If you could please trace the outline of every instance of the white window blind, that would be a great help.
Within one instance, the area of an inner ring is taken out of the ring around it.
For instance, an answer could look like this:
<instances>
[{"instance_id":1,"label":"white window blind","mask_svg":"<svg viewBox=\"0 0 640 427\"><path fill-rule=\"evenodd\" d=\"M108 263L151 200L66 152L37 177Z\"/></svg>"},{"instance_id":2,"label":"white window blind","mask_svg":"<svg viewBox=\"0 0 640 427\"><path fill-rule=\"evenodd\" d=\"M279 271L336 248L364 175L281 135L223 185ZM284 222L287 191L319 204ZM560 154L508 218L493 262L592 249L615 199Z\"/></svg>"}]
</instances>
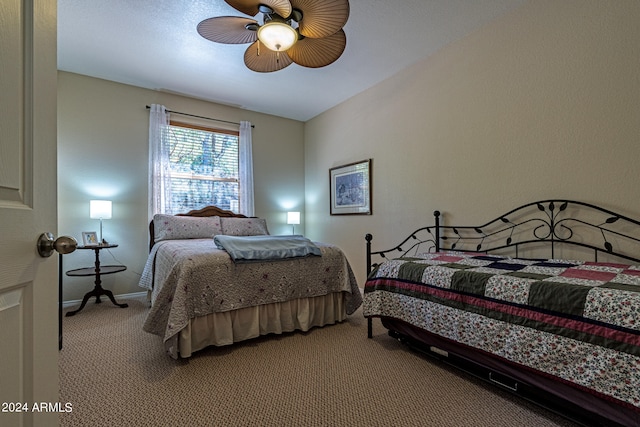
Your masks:
<instances>
[{"instance_id":1,"label":"white window blind","mask_svg":"<svg viewBox=\"0 0 640 427\"><path fill-rule=\"evenodd\" d=\"M170 146L171 202L171 214L183 213L209 205L215 205L221 208L239 212L239 137L237 132L215 130L172 122L165 128Z\"/></svg>"}]
</instances>

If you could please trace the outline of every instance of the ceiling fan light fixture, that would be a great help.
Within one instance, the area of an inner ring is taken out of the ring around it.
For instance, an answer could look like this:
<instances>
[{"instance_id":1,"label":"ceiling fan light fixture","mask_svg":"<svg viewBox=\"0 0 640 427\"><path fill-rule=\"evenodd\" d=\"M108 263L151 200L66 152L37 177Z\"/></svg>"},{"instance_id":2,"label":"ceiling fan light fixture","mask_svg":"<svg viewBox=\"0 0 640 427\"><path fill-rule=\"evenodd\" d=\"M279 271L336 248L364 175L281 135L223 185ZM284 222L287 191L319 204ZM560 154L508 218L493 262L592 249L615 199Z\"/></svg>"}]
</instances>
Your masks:
<instances>
[{"instance_id":1,"label":"ceiling fan light fixture","mask_svg":"<svg viewBox=\"0 0 640 427\"><path fill-rule=\"evenodd\" d=\"M281 70L293 63L310 68L318 68L330 65L342 55L346 46L346 35L343 28L348 19L350 11L349 0L223 0L237 11L253 17L262 14L262 23L252 18L232 16L221 16L209 18L200 22L197 27L198 33L204 38L213 42L228 44L237 44L250 43L244 54L244 64L252 71L266 73Z\"/></svg>"},{"instance_id":2,"label":"ceiling fan light fixture","mask_svg":"<svg viewBox=\"0 0 640 427\"><path fill-rule=\"evenodd\" d=\"M257 34L258 39L269 49L277 52L286 51L294 45L298 39L297 31L287 23L275 21L271 21L259 27Z\"/></svg>"}]
</instances>

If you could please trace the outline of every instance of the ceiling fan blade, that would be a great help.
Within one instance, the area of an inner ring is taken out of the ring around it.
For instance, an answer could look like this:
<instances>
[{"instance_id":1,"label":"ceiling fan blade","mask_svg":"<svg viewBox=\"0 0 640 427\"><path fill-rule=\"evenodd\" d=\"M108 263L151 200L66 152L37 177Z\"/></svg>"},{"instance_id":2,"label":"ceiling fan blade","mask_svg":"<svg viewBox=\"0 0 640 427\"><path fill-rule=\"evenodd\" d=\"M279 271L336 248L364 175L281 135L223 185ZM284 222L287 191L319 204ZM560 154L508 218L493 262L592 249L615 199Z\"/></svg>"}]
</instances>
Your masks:
<instances>
[{"instance_id":1,"label":"ceiling fan blade","mask_svg":"<svg viewBox=\"0 0 640 427\"><path fill-rule=\"evenodd\" d=\"M258 6L264 5L269 7L277 14L286 19L291 14L292 8L291 4L289 0L225 0L228 4L237 10L248 15L253 16L257 15L260 11Z\"/></svg>"},{"instance_id":2,"label":"ceiling fan blade","mask_svg":"<svg viewBox=\"0 0 640 427\"><path fill-rule=\"evenodd\" d=\"M350 9L348 0L326 0L321 2L316 0L291 0L292 7L302 11L302 18L299 22L299 31L303 36L313 38L321 38L326 37L335 33L345 25L348 19Z\"/></svg>"},{"instance_id":3,"label":"ceiling fan blade","mask_svg":"<svg viewBox=\"0 0 640 427\"><path fill-rule=\"evenodd\" d=\"M211 41L228 44L236 44L251 43L257 41L257 31L245 29L247 24L257 24L257 21L249 18L237 17L215 17L204 20L198 24L197 29L198 33L203 37Z\"/></svg>"},{"instance_id":4,"label":"ceiling fan blade","mask_svg":"<svg viewBox=\"0 0 640 427\"><path fill-rule=\"evenodd\" d=\"M346 46L346 36L344 31L341 29L332 35L327 37L318 39L308 38L303 38L290 48L286 52L294 63L307 67L314 68L323 67L332 63L338 59L342 54Z\"/></svg>"},{"instance_id":5,"label":"ceiling fan blade","mask_svg":"<svg viewBox=\"0 0 640 427\"><path fill-rule=\"evenodd\" d=\"M266 73L280 70L288 66L293 62L286 52L275 52L267 48L258 40L246 49L244 56L244 61L246 66L253 71Z\"/></svg>"}]
</instances>

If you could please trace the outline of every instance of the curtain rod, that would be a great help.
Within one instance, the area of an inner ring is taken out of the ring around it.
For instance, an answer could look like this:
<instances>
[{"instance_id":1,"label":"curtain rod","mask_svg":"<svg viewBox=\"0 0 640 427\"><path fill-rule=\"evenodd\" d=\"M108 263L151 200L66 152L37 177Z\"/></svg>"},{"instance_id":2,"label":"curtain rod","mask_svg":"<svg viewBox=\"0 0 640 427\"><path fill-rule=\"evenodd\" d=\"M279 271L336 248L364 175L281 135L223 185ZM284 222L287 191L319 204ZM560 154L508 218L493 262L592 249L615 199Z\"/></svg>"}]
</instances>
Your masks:
<instances>
[{"instance_id":1,"label":"curtain rod","mask_svg":"<svg viewBox=\"0 0 640 427\"><path fill-rule=\"evenodd\" d=\"M239 125L240 125L240 123L229 121L207 117L185 113L180 112L167 109L164 110L168 113L172 113L180 115L188 116L198 118L214 121L232 124ZM152 108L148 104L146 107L148 109ZM256 126L252 125L250 126L253 128Z\"/></svg>"}]
</instances>

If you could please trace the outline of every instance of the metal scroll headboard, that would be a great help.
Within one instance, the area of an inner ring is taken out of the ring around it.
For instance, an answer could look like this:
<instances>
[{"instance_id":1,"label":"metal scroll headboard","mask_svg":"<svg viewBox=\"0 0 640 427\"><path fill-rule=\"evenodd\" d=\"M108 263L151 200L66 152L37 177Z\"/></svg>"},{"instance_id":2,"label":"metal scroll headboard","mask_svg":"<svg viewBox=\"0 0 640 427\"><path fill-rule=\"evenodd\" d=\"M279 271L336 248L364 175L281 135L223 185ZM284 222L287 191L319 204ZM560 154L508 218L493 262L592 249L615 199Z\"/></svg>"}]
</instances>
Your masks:
<instances>
[{"instance_id":1,"label":"metal scroll headboard","mask_svg":"<svg viewBox=\"0 0 640 427\"><path fill-rule=\"evenodd\" d=\"M515 251L515 257L520 257L527 254L531 247L538 247L547 252L544 257L557 258L559 248L566 246L593 251L593 258L597 262L600 254L605 254L629 261L640 262L640 221L628 217L592 204L569 200L552 199L528 203L512 210L482 225L476 226L463 226L441 225L441 215L439 211L434 212L434 225L417 229L399 244L386 250L371 251L372 234L365 235L367 250L367 274L378 264L371 261L376 256L383 258L409 256L416 253L446 250L486 253L500 253L508 249Z\"/></svg>"}]
</instances>

